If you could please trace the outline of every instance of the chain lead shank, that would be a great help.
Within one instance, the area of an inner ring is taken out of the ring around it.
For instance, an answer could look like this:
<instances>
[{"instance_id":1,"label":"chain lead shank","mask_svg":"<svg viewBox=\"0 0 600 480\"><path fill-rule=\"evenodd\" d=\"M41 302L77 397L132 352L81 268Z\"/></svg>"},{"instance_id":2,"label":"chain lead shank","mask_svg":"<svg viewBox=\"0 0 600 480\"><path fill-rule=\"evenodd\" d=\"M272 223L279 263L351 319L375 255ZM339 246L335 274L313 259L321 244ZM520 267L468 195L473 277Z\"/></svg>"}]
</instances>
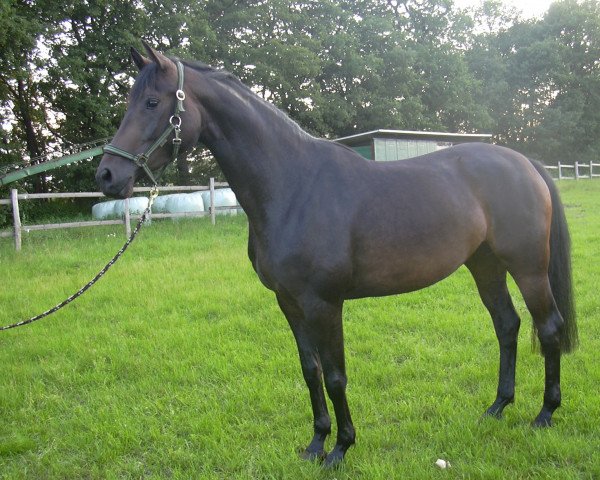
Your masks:
<instances>
[{"instance_id":1,"label":"chain lead shank","mask_svg":"<svg viewBox=\"0 0 600 480\"><path fill-rule=\"evenodd\" d=\"M12 324L0 327L0 331L7 330L29 324L46 317L56 312L76 299L95 284L112 266L121 256L133 241L141 228L151 210L152 205L155 199L158 195L158 189L156 186L151 189L147 208L146 208L132 233L120 250L117 253L87 284L66 299L50 309L42 313L28 319Z\"/></svg>"}]
</instances>

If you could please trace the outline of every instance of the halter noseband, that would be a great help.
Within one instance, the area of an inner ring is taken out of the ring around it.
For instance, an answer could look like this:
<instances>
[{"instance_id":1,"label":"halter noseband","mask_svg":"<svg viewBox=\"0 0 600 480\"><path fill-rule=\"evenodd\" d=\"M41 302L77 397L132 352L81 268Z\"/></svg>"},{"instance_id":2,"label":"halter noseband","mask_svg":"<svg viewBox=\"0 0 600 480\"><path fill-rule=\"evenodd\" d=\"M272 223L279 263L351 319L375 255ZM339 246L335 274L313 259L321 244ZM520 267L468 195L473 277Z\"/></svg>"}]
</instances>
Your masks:
<instances>
[{"instance_id":1,"label":"halter noseband","mask_svg":"<svg viewBox=\"0 0 600 480\"><path fill-rule=\"evenodd\" d=\"M181 133L181 120L180 113L184 111L183 102L185 99L185 94L183 90L184 76L184 69L181 61L175 61L178 74L178 88L176 92L176 106L174 114L169 118L169 124L158 138L145 152L135 155L128 152L110 143L104 147L104 152L123 157L134 162L138 166L142 168L155 186L158 184L157 180L148 165L149 158L155 151L164 145L172 132L175 134L172 140L173 148L171 162L177 158L181 144L180 131Z\"/></svg>"}]
</instances>

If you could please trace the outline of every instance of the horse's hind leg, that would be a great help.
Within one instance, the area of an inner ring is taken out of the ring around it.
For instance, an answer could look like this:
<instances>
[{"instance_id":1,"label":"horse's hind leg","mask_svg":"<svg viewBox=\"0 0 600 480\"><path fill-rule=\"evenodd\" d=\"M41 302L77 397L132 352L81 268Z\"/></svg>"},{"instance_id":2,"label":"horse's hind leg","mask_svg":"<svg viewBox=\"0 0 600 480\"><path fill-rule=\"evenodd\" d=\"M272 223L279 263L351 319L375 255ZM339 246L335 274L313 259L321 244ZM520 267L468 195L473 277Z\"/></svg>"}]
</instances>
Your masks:
<instances>
[{"instance_id":1,"label":"horse's hind leg","mask_svg":"<svg viewBox=\"0 0 600 480\"><path fill-rule=\"evenodd\" d=\"M303 458L310 460L323 459L327 456L324 447L325 441L331 430L331 424L323 389L321 362L316 342L306 324L302 311L294 301L278 293L277 298L281 309L286 317L295 337L298 349L303 375L309 391L314 421L314 435L310 443L302 454Z\"/></svg>"},{"instance_id":2,"label":"horse's hind leg","mask_svg":"<svg viewBox=\"0 0 600 480\"><path fill-rule=\"evenodd\" d=\"M514 308L506 283L506 270L497 258L487 246L483 245L469 260L466 264L474 277L481 299L491 315L499 345L500 353L499 378L496 398L492 405L486 410L485 415L500 418L505 407L514 401L517 340L520 324L520 320Z\"/></svg>"},{"instance_id":3,"label":"horse's hind leg","mask_svg":"<svg viewBox=\"0 0 600 480\"><path fill-rule=\"evenodd\" d=\"M528 309L532 316L537 331L542 353L545 358L545 385L543 407L534 421L534 425L542 427L550 426L553 412L560 406L561 401L560 378L560 358L561 354L560 339L562 329L564 322L553 297L547 273L530 274L512 274L522 294Z\"/></svg>"}]
</instances>

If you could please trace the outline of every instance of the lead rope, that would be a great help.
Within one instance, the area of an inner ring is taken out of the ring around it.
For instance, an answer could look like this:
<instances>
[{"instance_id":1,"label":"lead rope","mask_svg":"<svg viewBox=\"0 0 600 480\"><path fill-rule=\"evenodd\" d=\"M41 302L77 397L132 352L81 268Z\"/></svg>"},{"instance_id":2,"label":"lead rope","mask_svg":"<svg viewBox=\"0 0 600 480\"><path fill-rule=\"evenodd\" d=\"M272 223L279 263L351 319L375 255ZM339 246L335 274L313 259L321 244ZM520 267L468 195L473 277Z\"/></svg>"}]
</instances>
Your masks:
<instances>
[{"instance_id":1,"label":"lead rope","mask_svg":"<svg viewBox=\"0 0 600 480\"><path fill-rule=\"evenodd\" d=\"M50 309L42 313L28 319L13 324L0 327L0 331L7 330L29 324L46 317L56 312L79 297L96 283L112 266L121 256L133 241L141 228L142 225L146 220L155 199L158 195L158 189L156 186L151 189L147 207L141 217L131 235L122 247L110 261L85 285L75 293L70 296L66 299Z\"/></svg>"}]
</instances>

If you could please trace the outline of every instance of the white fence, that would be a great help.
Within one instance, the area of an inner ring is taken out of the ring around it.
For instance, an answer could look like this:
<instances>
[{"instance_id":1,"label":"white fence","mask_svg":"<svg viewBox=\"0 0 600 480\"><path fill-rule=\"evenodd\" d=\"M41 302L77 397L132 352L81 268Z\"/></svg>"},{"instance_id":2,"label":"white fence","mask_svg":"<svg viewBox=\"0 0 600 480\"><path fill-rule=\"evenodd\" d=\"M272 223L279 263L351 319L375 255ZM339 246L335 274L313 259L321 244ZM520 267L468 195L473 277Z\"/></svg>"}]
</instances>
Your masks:
<instances>
[{"instance_id":1,"label":"white fence","mask_svg":"<svg viewBox=\"0 0 600 480\"><path fill-rule=\"evenodd\" d=\"M588 163L584 163L576 162L572 165L558 163L558 166L546 166L546 169L550 171L557 180L566 180L573 179L577 180L586 178L590 179L600 177L600 173L594 173L594 168L600 167L600 163L594 163L591 161Z\"/></svg>"},{"instance_id":2,"label":"white fence","mask_svg":"<svg viewBox=\"0 0 600 480\"><path fill-rule=\"evenodd\" d=\"M74 198L101 198L105 196L100 192L43 193L39 194L20 193L13 188L9 199L0 199L0 205L12 205L13 226L11 230L0 231L0 237L14 237L15 246L16 250L20 250L22 245L22 232L27 233L33 231L94 226L123 224L127 238L131 233L131 218L128 198L124 202L124 215L122 219L110 220L83 221L77 222L30 225L22 225L19 207L19 200L25 201L39 199ZM209 186L168 186L160 188L160 192L183 192L210 191L210 203L208 211L171 213L152 213L150 218L166 218L189 217L210 216L213 226L216 221L216 214L218 210L236 209L240 207L215 207L215 188L222 187L228 187L227 183L216 182L211 177ZM150 187L136 187L133 192L150 192ZM140 215L134 217L139 219Z\"/></svg>"}]
</instances>

